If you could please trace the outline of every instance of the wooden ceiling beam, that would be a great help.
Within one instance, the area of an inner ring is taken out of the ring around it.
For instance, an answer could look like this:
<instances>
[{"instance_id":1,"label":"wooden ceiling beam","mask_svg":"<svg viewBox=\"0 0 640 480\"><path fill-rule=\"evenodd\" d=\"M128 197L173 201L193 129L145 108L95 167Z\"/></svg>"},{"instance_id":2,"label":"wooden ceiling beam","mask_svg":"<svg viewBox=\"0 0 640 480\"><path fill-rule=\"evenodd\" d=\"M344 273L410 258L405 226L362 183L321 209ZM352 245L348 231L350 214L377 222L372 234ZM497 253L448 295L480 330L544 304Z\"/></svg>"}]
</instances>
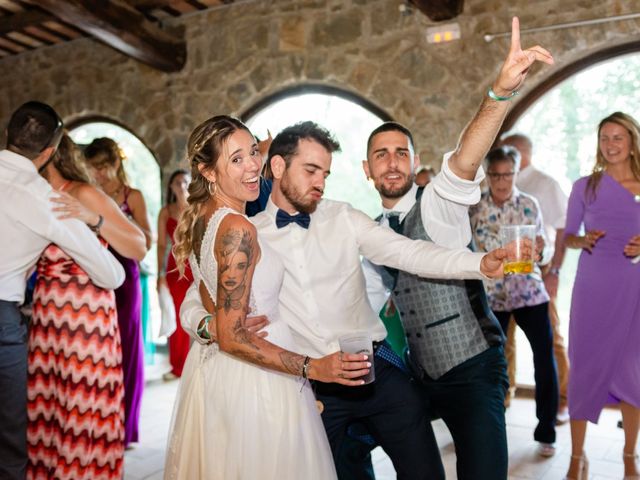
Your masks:
<instances>
[{"instance_id":1,"label":"wooden ceiling beam","mask_svg":"<svg viewBox=\"0 0 640 480\"><path fill-rule=\"evenodd\" d=\"M433 21L440 21L451 20L463 12L464 0L411 0L409 1Z\"/></svg>"},{"instance_id":2,"label":"wooden ceiling beam","mask_svg":"<svg viewBox=\"0 0 640 480\"><path fill-rule=\"evenodd\" d=\"M234 0L198 0L198 3L202 4L206 7L217 6L234 3Z\"/></svg>"},{"instance_id":3,"label":"wooden ceiling beam","mask_svg":"<svg viewBox=\"0 0 640 480\"><path fill-rule=\"evenodd\" d=\"M27 48L18 44L18 43L10 40L4 37L0 37L0 46L3 50L8 51L14 53L20 53L28 49Z\"/></svg>"},{"instance_id":4,"label":"wooden ceiling beam","mask_svg":"<svg viewBox=\"0 0 640 480\"><path fill-rule=\"evenodd\" d=\"M28 26L23 28L25 32L29 34L46 42L53 44L64 42L67 39L58 35L54 35L51 31L47 29L43 26Z\"/></svg>"},{"instance_id":5,"label":"wooden ceiling beam","mask_svg":"<svg viewBox=\"0 0 640 480\"><path fill-rule=\"evenodd\" d=\"M170 7L174 4L181 3L189 3L196 9L200 10L213 5L220 5L224 3L233 3L234 0L227 0L227 2L220 0L129 0L130 5L140 10L147 10L166 7Z\"/></svg>"},{"instance_id":6,"label":"wooden ceiling beam","mask_svg":"<svg viewBox=\"0 0 640 480\"><path fill-rule=\"evenodd\" d=\"M15 13L19 13L25 10L24 9L23 7L17 3L10 0L0 0L0 7L4 10L9 11Z\"/></svg>"},{"instance_id":7,"label":"wooden ceiling beam","mask_svg":"<svg viewBox=\"0 0 640 480\"><path fill-rule=\"evenodd\" d=\"M72 27L61 22L57 19L53 19L55 20L44 22L40 27L44 29L44 30L53 34L62 36L66 40L71 40L83 37L85 35L81 32Z\"/></svg>"},{"instance_id":8,"label":"wooden ceiling beam","mask_svg":"<svg viewBox=\"0 0 640 480\"><path fill-rule=\"evenodd\" d=\"M142 10L160 8L171 5L174 0L130 0L129 4L134 7Z\"/></svg>"},{"instance_id":9,"label":"wooden ceiling beam","mask_svg":"<svg viewBox=\"0 0 640 480\"><path fill-rule=\"evenodd\" d=\"M26 27L35 26L47 21L56 20L51 14L36 10L31 10L24 12L0 17L0 35L15 31L23 30Z\"/></svg>"},{"instance_id":10,"label":"wooden ceiling beam","mask_svg":"<svg viewBox=\"0 0 640 480\"><path fill-rule=\"evenodd\" d=\"M49 42L44 42L32 36L19 32L10 32L5 36L9 39L22 45L33 49L38 48L51 43Z\"/></svg>"},{"instance_id":11,"label":"wooden ceiling beam","mask_svg":"<svg viewBox=\"0 0 640 480\"><path fill-rule=\"evenodd\" d=\"M171 7L172 9L177 10L180 14L189 13L194 11L198 11L200 9L199 6L195 6L192 2L184 1L176 1Z\"/></svg>"},{"instance_id":12,"label":"wooden ceiling beam","mask_svg":"<svg viewBox=\"0 0 640 480\"><path fill-rule=\"evenodd\" d=\"M145 18L143 14L131 6L124 0L47 0L27 0L54 15L59 19L99 39L106 44L125 54L163 71L170 72L180 71L186 60L186 45L184 40L165 31Z\"/></svg>"}]
</instances>

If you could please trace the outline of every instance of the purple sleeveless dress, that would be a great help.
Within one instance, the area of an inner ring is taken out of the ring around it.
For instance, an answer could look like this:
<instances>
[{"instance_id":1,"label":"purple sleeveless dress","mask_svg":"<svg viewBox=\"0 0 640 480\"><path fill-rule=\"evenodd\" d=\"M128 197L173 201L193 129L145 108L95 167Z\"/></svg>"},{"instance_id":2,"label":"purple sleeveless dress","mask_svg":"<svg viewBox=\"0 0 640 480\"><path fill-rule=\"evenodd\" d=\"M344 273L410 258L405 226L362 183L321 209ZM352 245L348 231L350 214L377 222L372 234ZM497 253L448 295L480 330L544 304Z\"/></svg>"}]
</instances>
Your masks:
<instances>
[{"instance_id":1,"label":"purple sleeveless dress","mask_svg":"<svg viewBox=\"0 0 640 480\"><path fill-rule=\"evenodd\" d=\"M622 401L640 408L640 349L637 342L640 337L640 263L634 264L623 253L623 248L633 236L640 234L640 201L608 174L603 174L594 201L586 190L588 177L581 178L574 184L569 203L565 233L577 235L582 223L586 230L603 230L607 233L598 241L591 254L583 250L580 255L572 297L569 334L569 355L571 368L568 395L570 417L576 420L587 420L596 423L604 404Z\"/></svg>"},{"instance_id":2,"label":"purple sleeveless dress","mask_svg":"<svg viewBox=\"0 0 640 480\"><path fill-rule=\"evenodd\" d=\"M132 259L125 258L111 248L109 249L122 265L126 274L126 278L123 284L115 291L118 322L121 337L123 374L124 378L125 422L125 447L131 442L137 442L139 438L139 421L142 397L144 386L144 354L141 321L141 310L142 298L139 269L137 261ZM127 201L130 192L130 188L125 188L124 194L125 198L120 207L123 213L129 218L133 215Z\"/></svg>"}]
</instances>

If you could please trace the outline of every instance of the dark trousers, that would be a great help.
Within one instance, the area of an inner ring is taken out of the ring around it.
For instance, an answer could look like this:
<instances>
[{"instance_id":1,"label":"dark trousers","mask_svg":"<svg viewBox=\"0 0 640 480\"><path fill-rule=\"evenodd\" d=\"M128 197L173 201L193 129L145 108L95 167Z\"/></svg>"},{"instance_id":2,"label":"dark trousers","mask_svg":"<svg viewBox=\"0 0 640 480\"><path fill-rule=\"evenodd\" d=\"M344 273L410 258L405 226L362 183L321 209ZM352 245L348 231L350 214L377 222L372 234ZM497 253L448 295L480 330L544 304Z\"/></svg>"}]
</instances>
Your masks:
<instances>
[{"instance_id":1,"label":"dark trousers","mask_svg":"<svg viewBox=\"0 0 640 480\"><path fill-rule=\"evenodd\" d=\"M506 480L508 468L508 456L504 407L504 399L508 384L503 347L492 347L451 370L437 380L418 374L423 380L416 380L424 397L424 408L427 415L443 419L453 437L457 460L457 479L462 480ZM359 441L354 438L348 438L343 447L342 456L342 463L350 468L349 475L344 477L350 480L372 480L374 475L367 476L363 465L370 466L369 452L377 445Z\"/></svg>"},{"instance_id":2,"label":"dark trousers","mask_svg":"<svg viewBox=\"0 0 640 480\"><path fill-rule=\"evenodd\" d=\"M559 398L557 370L553 352L553 338L550 320L548 312L548 301L539 305L519 308L510 312L494 311L504 331L507 331L509 319L512 313L516 323L524 332L530 344L533 353L535 386L536 413L538 424L534 432L534 439L539 442L554 443L556 438L555 427Z\"/></svg>"},{"instance_id":3,"label":"dark trousers","mask_svg":"<svg viewBox=\"0 0 640 480\"><path fill-rule=\"evenodd\" d=\"M26 320L15 303L0 300L0 479L24 479L26 474L27 456L27 443L26 439L27 419L26 405L27 401L27 331Z\"/></svg>"},{"instance_id":4,"label":"dark trousers","mask_svg":"<svg viewBox=\"0 0 640 480\"><path fill-rule=\"evenodd\" d=\"M453 438L457 461L457 479L462 480L507 480L508 456L504 404L505 394L509 385L503 348L496 345L458 365L436 380L425 375L420 383L428 403L428 408L444 421Z\"/></svg>"},{"instance_id":5,"label":"dark trousers","mask_svg":"<svg viewBox=\"0 0 640 480\"><path fill-rule=\"evenodd\" d=\"M324 406L322 417L334 458L340 479L355 478L347 474L340 464L344 454L342 450L346 435L347 427L354 422L361 422L373 437L389 456L395 468L398 479L415 480L433 480L444 479L444 471L440 458L436 441L419 392L406 374L380 357L374 356L376 380L373 384L360 387L352 387L314 382L316 397Z\"/></svg>"}]
</instances>

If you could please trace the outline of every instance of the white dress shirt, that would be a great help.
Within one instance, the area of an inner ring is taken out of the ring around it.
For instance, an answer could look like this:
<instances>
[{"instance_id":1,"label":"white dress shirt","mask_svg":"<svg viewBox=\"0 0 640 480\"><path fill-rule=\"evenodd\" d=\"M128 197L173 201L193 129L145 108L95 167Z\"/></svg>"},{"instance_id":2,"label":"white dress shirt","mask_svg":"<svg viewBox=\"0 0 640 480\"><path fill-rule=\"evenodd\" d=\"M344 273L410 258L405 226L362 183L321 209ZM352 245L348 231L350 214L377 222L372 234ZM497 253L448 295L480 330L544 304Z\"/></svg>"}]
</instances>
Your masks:
<instances>
[{"instance_id":1,"label":"white dress shirt","mask_svg":"<svg viewBox=\"0 0 640 480\"><path fill-rule=\"evenodd\" d=\"M278 209L270 199L265 210L251 219L257 228L261 241L268 243L284 262L285 274L279 298L281 315L291 329L301 353L316 357L323 356L339 350L338 338L346 333L369 332L375 342L386 338L386 329L367 299L360 257L362 255L379 265L386 265L429 278L484 278L479 269L483 254L460 250L451 250L437 246L429 242L411 240L379 225L364 213L346 203L323 199L311 217L310 228L306 230L294 223L278 229L275 223L275 217ZM181 321L185 330L193 334L204 315L197 287L192 285L181 307Z\"/></svg>"},{"instance_id":2,"label":"white dress shirt","mask_svg":"<svg viewBox=\"0 0 640 480\"><path fill-rule=\"evenodd\" d=\"M444 155L441 170L425 188L421 197L421 219L426 232L436 245L451 248L466 248L471 241L472 237L468 212L468 206L478 203L481 195L480 185L485 177L483 167L479 168L473 181L460 178L450 169L449 162L452 152ZM366 280L367 294L374 310L379 312L387 300L390 293L383 283L379 268L364 258L362 266ZM387 218L390 213L394 212L399 214L399 219L401 223L416 203L417 186L413 185L411 189L400 199L392 209L383 208L383 216L379 225L386 226L390 225Z\"/></svg>"},{"instance_id":3,"label":"white dress shirt","mask_svg":"<svg viewBox=\"0 0 640 480\"><path fill-rule=\"evenodd\" d=\"M45 248L51 243L55 243L79 264L97 286L108 289L114 289L121 285L125 278L124 269L111 253L101 245L94 233L81 221L73 219L59 220L52 210L53 206L49 198L53 188L39 175L35 166L31 160L8 150L2 150L0 154L0 253L0 300L23 303L27 277Z\"/></svg>"},{"instance_id":4,"label":"white dress shirt","mask_svg":"<svg viewBox=\"0 0 640 480\"><path fill-rule=\"evenodd\" d=\"M568 198L556 180L549 175L537 169L532 165L530 165L519 171L516 181L516 186L523 192L535 197L538 201L544 221L545 231L552 254L555 245L556 229L564 229L566 218L566 214L568 203Z\"/></svg>"}]
</instances>

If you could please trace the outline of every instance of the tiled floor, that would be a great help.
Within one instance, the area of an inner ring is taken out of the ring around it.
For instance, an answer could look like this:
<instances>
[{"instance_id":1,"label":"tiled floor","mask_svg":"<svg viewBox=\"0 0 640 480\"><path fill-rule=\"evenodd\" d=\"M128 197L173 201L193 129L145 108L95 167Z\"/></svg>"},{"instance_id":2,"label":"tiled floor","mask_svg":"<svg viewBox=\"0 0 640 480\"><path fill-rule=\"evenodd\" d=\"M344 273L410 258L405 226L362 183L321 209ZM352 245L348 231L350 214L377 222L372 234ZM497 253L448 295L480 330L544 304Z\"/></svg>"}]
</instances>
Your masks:
<instances>
[{"instance_id":1,"label":"tiled floor","mask_svg":"<svg viewBox=\"0 0 640 480\"><path fill-rule=\"evenodd\" d=\"M161 480L167 436L178 381L166 383L161 380L161 373L168 370L165 357L159 356L156 365L147 369L147 383L142 407L141 442L125 454L125 480ZM508 435L510 458L509 479L561 480L566 472L570 453L570 434L568 424L557 428L557 455L550 459L544 459L536 455L532 434L535 423L535 405L532 399L516 398L507 413ZM617 410L607 409L601 415L599 426L589 425L587 437L586 451L590 461L590 480L620 479L624 476L621 458L623 439L622 431L615 426L620 416ZM455 455L452 442L445 425L439 420L434 425L448 479L455 479ZM373 452L377 480L395 480L395 473L389 459L379 448Z\"/></svg>"}]
</instances>

